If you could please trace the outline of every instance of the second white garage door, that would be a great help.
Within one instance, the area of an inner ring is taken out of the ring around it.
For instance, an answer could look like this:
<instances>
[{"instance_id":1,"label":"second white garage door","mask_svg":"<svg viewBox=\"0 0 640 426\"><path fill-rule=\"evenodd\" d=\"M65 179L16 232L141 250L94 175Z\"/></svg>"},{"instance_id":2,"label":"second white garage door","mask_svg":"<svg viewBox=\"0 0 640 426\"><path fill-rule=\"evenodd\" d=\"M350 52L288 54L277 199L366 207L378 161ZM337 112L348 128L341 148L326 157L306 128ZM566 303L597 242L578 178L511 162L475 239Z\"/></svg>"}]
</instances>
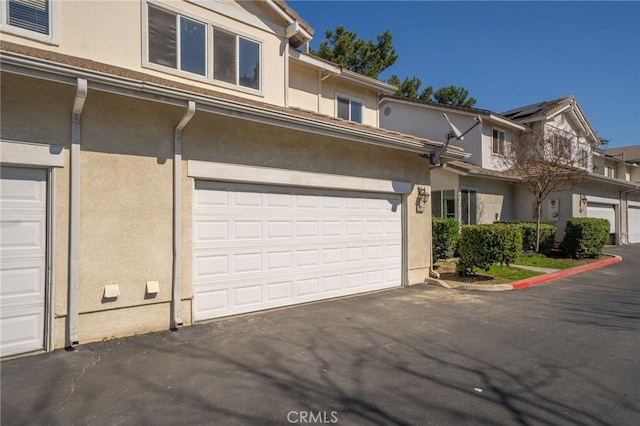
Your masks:
<instances>
[{"instance_id":1,"label":"second white garage door","mask_svg":"<svg viewBox=\"0 0 640 426\"><path fill-rule=\"evenodd\" d=\"M629 206L628 211L629 232L628 233L629 243L640 243L640 206Z\"/></svg>"},{"instance_id":2,"label":"second white garage door","mask_svg":"<svg viewBox=\"0 0 640 426\"><path fill-rule=\"evenodd\" d=\"M394 287L401 286L401 196L392 194L376 194L196 181L194 200L193 244L194 248L194 320L201 320Z\"/></svg>"}]
</instances>

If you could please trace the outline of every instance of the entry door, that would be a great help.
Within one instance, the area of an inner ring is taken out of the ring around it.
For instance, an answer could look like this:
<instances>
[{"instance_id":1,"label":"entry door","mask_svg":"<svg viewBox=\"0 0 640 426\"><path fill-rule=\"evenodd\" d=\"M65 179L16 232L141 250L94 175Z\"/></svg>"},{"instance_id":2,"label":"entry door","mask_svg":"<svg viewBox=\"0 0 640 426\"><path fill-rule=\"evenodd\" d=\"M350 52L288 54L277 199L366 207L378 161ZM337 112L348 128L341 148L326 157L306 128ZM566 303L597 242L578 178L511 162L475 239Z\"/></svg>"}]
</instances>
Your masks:
<instances>
[{"instance_id":1,"label":"entry door","mask_svg":"<svg viewBox=\"0 0 640 426\"><path fill-rule=\"evenodd\" d=\"M44 344L46 255L47 171L43 169L35 169L8 167L0 167L0 355L5 356L42 349Z\"/></svg>"},{"instance_id":2,"label":"entry door","mask_svg":"<svg viewBox=\"0 0 640 426\"><path fill-rule=\"evenodd\" d=\"M394 287L401 286L401 199L399 195L361 193L287 187L274 187L197 181L194 196L194 277L195 320L200 320Z\"/></svg>"}]
</instances>

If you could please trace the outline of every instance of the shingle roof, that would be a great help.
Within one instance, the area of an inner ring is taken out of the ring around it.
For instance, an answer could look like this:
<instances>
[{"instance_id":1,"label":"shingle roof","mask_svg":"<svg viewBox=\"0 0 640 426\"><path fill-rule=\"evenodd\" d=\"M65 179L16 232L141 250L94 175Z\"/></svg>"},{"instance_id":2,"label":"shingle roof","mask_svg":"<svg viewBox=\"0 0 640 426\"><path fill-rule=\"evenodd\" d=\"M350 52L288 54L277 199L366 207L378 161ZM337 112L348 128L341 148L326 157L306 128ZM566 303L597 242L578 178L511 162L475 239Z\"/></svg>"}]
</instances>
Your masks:
<instances>
[{"instance_id":1,"label":"shingle roof","mask_svg":"<svg viewBox=\"0 0 640 426\"><path fill-rule=\"evenodd\" d=\"M294 108L290 108L262 102L176 81L128 69L86 59L8 42L0 39L0 51L27 56L34 59L48 61L82 70L93 71L120 78L140 81L211 98L228 101L262 110L267 110L312 121L332 124L338 128L359 130L368 133L373 136L395 138L421 147L425 145L430 146L436 149L441 148L444 143L414 136L345 120L335 117ZM464 149L450 145L447 149L448 152L454 151L457 156L464 155Z\"/></svg>"},{"instance_id":2,"label":"shingle roof","mask_svg":"<svg viewBox=\"0 0 640 426\"><path fill-rule=\"evenodd\" d=\"M606 149L602 149L602 151L605 155L618 157L618 158L622 159L622 155L624 155L624 161L635 163L636 162L640 162L640 145L634 145L632 146Z\"/></svg>"}]
</instances>

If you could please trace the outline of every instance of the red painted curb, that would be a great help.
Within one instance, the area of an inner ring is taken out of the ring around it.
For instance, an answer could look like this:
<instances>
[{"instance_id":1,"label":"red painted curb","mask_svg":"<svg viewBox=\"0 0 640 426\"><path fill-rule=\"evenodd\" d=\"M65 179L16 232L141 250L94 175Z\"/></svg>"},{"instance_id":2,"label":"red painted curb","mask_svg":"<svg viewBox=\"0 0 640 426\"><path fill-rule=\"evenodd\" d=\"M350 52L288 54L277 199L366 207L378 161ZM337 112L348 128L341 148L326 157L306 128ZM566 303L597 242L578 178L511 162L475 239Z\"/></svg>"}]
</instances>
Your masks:
<instances>
[{"instance_id":1,"label":"red painted curb","mask_svg":"<svg viewBox=\"0 0 640 426\"><path fill-rule=\"evenodd\" d=\"M512 283L513 289L516 290L532 286L553 280L573 275L610 265L616 263L621 262L623 258L616 256L609 259L580 266L568 269L546 274L522 280Z\"/></svg>"}]
</instances>

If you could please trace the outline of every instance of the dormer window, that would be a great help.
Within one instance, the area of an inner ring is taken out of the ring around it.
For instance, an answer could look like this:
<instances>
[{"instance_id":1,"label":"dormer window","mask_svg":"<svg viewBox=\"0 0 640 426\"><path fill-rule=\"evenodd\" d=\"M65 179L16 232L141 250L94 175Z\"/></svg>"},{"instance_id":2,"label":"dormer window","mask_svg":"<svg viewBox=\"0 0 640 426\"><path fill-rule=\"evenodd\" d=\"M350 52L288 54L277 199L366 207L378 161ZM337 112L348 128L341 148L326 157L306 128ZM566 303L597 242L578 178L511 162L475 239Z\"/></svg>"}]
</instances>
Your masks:
<instances>
[{"instance_id":1,"label":"dormer window","mask_svg":"<svg viewBox=\"0 0 640 426\"><path fill-rule=\"evenodd\" d=\"M220 28L206 21L155 5L149 4L147 8L147 56L143 61L146 65L159 70L168 71L189 77L257 91L261 91L261 43Z\"/></svg>"},{"instance_id":2,"label":"dormer window","mask_svg":"<svg viewBox=\"0 0 640 426\"><path fill-rule=\"evenodd\" d=\"M362 102L347 98L342 96L337 96L337 116L342 119L357 122L362 124L362 114L363 104Z\"/></svg>"}]
</instances>

